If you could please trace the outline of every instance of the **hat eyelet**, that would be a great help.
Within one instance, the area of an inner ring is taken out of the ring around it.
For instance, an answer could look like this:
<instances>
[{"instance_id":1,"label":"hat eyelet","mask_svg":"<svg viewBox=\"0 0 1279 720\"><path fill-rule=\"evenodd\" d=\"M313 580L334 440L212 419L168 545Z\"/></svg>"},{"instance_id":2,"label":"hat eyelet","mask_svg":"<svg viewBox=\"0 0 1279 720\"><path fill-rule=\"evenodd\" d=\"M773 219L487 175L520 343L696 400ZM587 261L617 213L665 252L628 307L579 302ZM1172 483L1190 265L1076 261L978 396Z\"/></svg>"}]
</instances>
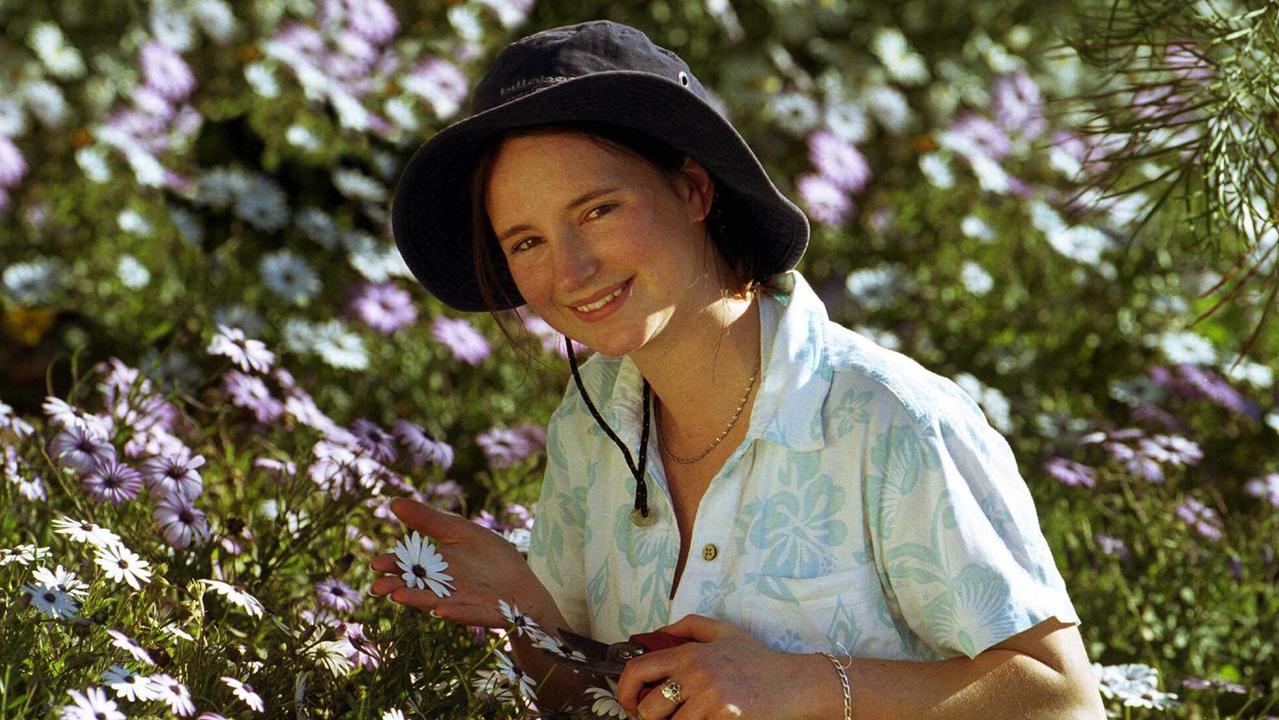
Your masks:
<instances>
[{"instance_id":1,"label":"hat eyelet","mask_svg":"<svg viewBox=\"0 0 1279 720\"><path fill-rule=\"evenodd\" d=\"M691 82L688 74L681 70L678 74L678 78L681 84L685 87L689 87Z\"/></svg>"}]
</instances>

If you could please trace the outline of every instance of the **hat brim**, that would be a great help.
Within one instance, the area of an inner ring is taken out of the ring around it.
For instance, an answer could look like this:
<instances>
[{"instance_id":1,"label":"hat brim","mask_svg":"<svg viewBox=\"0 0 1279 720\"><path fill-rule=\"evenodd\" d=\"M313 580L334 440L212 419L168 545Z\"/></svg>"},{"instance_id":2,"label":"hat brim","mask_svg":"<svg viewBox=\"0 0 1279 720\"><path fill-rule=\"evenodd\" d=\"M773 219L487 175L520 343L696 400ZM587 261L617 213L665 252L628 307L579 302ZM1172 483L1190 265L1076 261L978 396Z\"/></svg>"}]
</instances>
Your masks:
<instances>
[{"instance_id":1,"label":"hat brim","mask_svg":"<svg viewBox=\"0 0 1279 720\"><path fill-rule=\"evenodd\" d=\"M696 159L715 179L718 201L730 206L736 232L728 241L753 244L762 267L773 274L795 267L808 244L809 226L805 214L779 191L740 134L711 105L676 81L639 71L605 71L560 82L461 120L439 131L415 152L399 179L392 203L392 233L404 260L419 281L448 306L464 311L487 310L474 269L470 186L471 169L494 140L513 128L558 122L593 121L622 126L647 134ZM495 293L496 309L509 309L525 304L504 263L495 268L502 288ZM502 258L501 249L494 243L490 257Z\"/></svg>"}]
</instances>

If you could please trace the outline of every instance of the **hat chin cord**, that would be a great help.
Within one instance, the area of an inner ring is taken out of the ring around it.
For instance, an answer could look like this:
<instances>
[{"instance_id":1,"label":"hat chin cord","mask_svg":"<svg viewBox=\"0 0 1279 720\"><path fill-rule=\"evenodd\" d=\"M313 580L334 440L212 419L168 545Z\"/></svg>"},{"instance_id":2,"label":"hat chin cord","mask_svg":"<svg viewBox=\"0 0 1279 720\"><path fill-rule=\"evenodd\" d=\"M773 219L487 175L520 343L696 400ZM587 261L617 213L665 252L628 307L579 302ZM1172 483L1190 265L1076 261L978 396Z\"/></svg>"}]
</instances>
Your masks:
<instances>
[{"instance_id":1,"label":"hat chin cord","mask_svg":"<svg viewBox=\"0 0 1279 720\"><path fill-rule=\"evenodd\" d=\"M631 515L633 521L640 526L651 524L655 518L648 509L645 470L647 462L651 411L651 388L647 379L643 380L642 400L643 404L643 424L639 449L639 461L637 465L627 446L617 435L602 417L589 396L580 375L572 340L565 335L565 343L573 377L580 394L593 418L622 453L636 481L636 491L634 505Z\"/></svg>"}]
</instances>

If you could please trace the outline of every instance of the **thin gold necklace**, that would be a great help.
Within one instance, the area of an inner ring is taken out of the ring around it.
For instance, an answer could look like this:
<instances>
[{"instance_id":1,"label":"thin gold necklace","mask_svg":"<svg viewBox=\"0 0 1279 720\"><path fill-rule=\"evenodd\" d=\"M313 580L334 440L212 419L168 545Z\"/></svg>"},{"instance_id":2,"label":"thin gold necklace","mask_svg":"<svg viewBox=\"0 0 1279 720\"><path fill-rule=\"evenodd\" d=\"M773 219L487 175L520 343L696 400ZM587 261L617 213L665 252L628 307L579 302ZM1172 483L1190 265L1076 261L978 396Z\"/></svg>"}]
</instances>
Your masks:
<instances>
[{"instance_id":1,"label":"thin gold necklace","mask_svg":"<svg viewBox=\"0 0 1279 720\"><path fill-rule=\"evenodd\" d=\"M727 425L708 447L695 457L689 458L682 457L674 453L666 447L659 428L658 446L662 453L666 456L680 464L693 464L703 459L729 434L739 419L753 388L761 368L761 360L757 356L753 374L749 380L744 393L733 415Z\"/></svg>"}]
</instances>

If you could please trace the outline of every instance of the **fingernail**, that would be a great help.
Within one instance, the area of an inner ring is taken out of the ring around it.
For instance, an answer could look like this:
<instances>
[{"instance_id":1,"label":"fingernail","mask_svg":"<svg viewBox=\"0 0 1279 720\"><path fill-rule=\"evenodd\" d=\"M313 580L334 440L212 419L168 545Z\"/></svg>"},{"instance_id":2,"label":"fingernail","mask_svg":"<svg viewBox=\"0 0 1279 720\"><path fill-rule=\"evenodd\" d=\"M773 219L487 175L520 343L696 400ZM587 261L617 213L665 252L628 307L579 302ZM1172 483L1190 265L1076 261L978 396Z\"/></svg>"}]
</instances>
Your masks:
<instances>
[{"instance_id":1,"label":"fingernail","mask_svg":"<svg viewBox=\"0 0 1279 720\"><path fill-rule=\"evenodd\" d=\"M428 614L433 617L437 619L441 617L434 609L431 609Z\"/></svg>"}]
</instances>

